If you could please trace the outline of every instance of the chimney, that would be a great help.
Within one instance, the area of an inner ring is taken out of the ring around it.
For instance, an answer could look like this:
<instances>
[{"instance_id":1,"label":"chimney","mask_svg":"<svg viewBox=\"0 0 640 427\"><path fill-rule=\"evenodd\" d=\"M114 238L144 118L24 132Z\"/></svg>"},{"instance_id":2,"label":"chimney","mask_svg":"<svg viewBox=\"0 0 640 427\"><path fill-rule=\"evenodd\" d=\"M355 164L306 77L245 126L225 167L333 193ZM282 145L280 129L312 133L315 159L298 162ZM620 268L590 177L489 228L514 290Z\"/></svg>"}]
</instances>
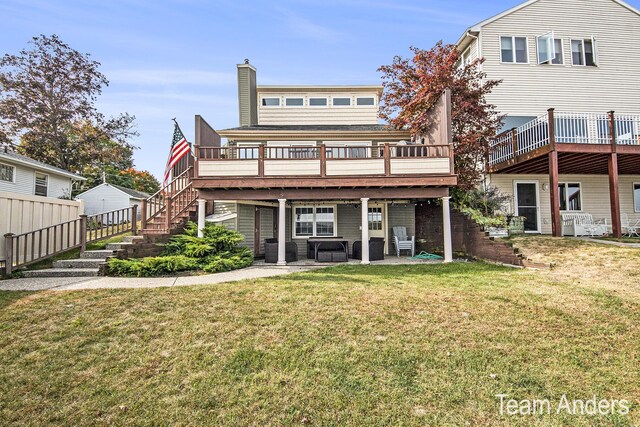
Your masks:
<instances>
[{"instance_id":1,"label":"chimney","mask_svg":"<svg viewBox=\"0 0 640 427\"><path fill-rule=\"evenodd\" d=\"M238 86L239 116L239 126L252 126L258 124L257 103L256 78L256 69L250 64L248 59L245 59L244 64L237 64Z\"/></svg>"}]
</instances>

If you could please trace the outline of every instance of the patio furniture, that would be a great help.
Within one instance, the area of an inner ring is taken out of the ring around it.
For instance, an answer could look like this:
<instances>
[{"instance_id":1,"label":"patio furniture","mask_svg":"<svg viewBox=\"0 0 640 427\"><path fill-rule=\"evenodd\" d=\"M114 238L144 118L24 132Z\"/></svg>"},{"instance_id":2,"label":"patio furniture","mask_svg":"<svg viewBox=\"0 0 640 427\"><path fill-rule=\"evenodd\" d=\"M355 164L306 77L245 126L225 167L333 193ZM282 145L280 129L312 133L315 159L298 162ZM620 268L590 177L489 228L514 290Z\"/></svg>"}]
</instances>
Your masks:
<instances>
[{"instance_id":1,"label":"patio furniture","mask_svg":"<svg viewBox=\"0 0 640 427\"><path fill-rule=\"evenodd\" d=\"M591 214L587 213L561 213L562 231L562 236L573 236L575 237L588 235L592 237L604 235L608 233L608 225L606 219L598 220L594 220Z\"/></svg>"},{"instance_id":2,"label":"patio furniture","mask_svg":"<svg viewBox=\"0 0 640 427\"><path fill-rule=\"evenodd\" d=\"M406 227L398 226L393 227L394 241L397 256L399 257L402 250L407 250L411 252L411 256L415 256L415 236L408 237Z\"/></svg>"},{"instance_id":3,"label":"patio furniture","mask_svg":"<svg viewBox=\"0 0 640 427\"><path fill-rule=\"evenodd\" d=\"M632 219L628 214L624 213L621 218L622 220L621 224L622 230L622 234L629 237L640 237L640 219Z\"/></svg>"},{"instance_id":4,"label":"patio furniture","mask_svg":"<svg viewBox=\"0 0 640 427\"><path fill-rule=\"evenodd\" d=\"M265 240L265 263L277 263L278 259L278 238L269 238ZM293 262L298 260L298 248L296 242L285 242L285 258L286 262Z\"/></svg>"},{"instance_id":5,"label":"patio furniture","mask_svg":"<svg viewBox=\"0 0 640 427\"><path fill-rule=\"evenodd\" d=\"M312 253L313 255L311 258L318 262L348 262L348 241L342 238L314 238L307 241L307 251L308 255Z\"/></svg>"},{"instance_id":6,"label":"patio furniture","mask_svg":"<svg viewBox=\"0 0 640 427\"><path fill-rule=\"evenodd\" d=\"M385 243L384 238L371 237L369 241L369 261L375 261L384 260L384 245ZM352 248L352 258L357 259L362 259L362 241L354 241Z\"/></svg>"}]
</instances>

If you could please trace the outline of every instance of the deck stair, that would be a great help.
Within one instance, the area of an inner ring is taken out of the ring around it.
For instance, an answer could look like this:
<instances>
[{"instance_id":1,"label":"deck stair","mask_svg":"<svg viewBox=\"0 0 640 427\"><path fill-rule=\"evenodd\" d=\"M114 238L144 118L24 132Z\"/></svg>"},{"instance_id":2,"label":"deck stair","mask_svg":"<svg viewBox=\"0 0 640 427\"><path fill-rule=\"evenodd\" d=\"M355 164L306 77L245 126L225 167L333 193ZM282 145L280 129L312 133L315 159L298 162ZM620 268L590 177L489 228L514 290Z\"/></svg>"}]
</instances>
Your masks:
<instances>
[{"instance_id":1,"label":"deck stair","mask_svg":"<svg viewBox=\"0 0 640 427\"><path fill-rule=\"evenodd\" d=\"M98 276L102 264L106 263L109 258L115 255L114 250L96 250L94 251L86 251L80 254L80 258L54 261L53 268L36 270L26 270L22 272L22 276L26 278L57 277L93 277Z\"/></svg>"}]
</instances>

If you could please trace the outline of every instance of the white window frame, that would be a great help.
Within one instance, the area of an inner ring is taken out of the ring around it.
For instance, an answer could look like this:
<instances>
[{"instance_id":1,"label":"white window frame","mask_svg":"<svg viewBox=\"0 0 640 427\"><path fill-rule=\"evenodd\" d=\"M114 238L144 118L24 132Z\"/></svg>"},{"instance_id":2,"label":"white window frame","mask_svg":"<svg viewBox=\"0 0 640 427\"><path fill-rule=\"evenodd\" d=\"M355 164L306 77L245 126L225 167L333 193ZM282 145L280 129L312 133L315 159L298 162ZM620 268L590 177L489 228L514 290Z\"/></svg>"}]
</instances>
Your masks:
<instances>
[{"instance_id":1,"label":"white window frame","mask_svg":"<svg viewBox=\"0 0 640 427\"><path fill-rule=\"evenodd\" d=\"M372 141L322 141L327 148L336 147L364 148L366 149L367 156L358 158L372 158ZM341 158L339 157L331 157L334 158Z\"/></svg>"},{"instance_id":2,"label":"white window frame","mask_svg":"<svg viewBox=\"0 0 640 427\"><path fill-rule=\"evenodd\" d=\"M34 171L34 182L33 193L35 196L44 197L49 197L50 192L49 190L50 178L49 174L37 171ZM38 173L46 177L46 195L44 196L36 194L36 190L37 184L36 186L37 177Z\"/></svg>"},{"instance_id":3,"label":"white window frame","mask_svg":"<svg viewBox=\"0 0 640 427\"><path fill-rule=\"evenodd\" d=\"M633 192L634 212L639 213L640 213L640 208L639 210L640 204L640 197L636 199L636 187L637 185L639 192L640 190L640 182L633 182L632 186Z\"/></svg>"},{"instance_id":4,"label":"white window frame","mask_svg":"<svg viewBox=\"0 0 640 427\"><path fill-rule=\"evenodd\" d=\"M337 204L325 204L317 205L301 204L299 205L293 205L291 217L292 221L292 238L297 239L304 239L328 237L337 237L337 226L338 222L337 209ZM313 211L313 236L298 236L296 233L296 208L311 208ZM316 221L316 208L333 208L333 236L317 236Z\"/></svg>"},{"instance_id":5,"label":"white window frame","mask_svg":"<svg viewBox=\"0 0 640 427\"><path fill-rule=\"evenodd\" d=\"M353 107L353 101L352 96L332 96L331 99L331 107L334 108L349 108ZM334 102L335 99L349 99L349 105L335 105Z\"/></svg>"},{"instance_id":6,"label":"white window frame","mask_svg":"<svg viewBox=\"0 0 640 427\"><path fill-rule=\"evenodd\" d=\"M595 37L592 36L588 37L571 37L569 44L571 55L571 65L577 67L598 67L598 54L596 41ZM575 64L573 58L573 41L579 41L582 45L582 60L583 64ZM591 41L592 48L593 52L593 61L594 65L586 65L586 51L584 43L587 40Z\"/></svg>"},{"instance_id":7,"label":"white window frame","mask_svg":"<svg viewBox=\"0 0 640 427\"><path fill-rule=\"evenodd\" d=\"M305 98L303 97L285 97L284 102L284 107L287 108L301 108L305 107ZM291 99L295 99L297 100L301 99L302 101L302 105L287 105L287 101Z\"/></svg>"},{"instance_id":8,"label":"white window frame","mask_svg":"<svg viewBox=\"0 0 640 427\"><path fill-rule=\"evenodd\" d=\"M308 99L308 106L311 108L327 108L329 105L329 99L328 97L316 96L310 96ZM325 105L311 105L311 100L313 99L321 99L325 100Z\"/></svg>"},{"instance_id":9,"label":"white window frame","mask_svg":"<svg viewBox=\"0 0 640 427\"><path fill-rule=\"evenodd\" d=\"M259 157L259 148L260 142L236 142L235 145L239 148L254 148L256 149L255 154L256 152L256 157L249 157L241 158L243 157L238 157L238 159L245 160L257 160Z\"/></svg>"},{"instance_id":10,"label":"white window frame","mask_svg":"<svg viewBox=\"0 0 640 427\"><path fill-rule=\"evenodd\" d=\"M536 36L536 60L538 65L564 65L564 50L563 39L555 37L553 30L540 36ZM546 61L540 61L540 39L544 37L547 38L547 48L549 52L549 59ZM559 53L560 63L554 63L555 57ZM559 51L556 48L556 41L559 41Z\"/></svg>"},{"instance_id":11,"label":"white window frame","mask_svg":"<svg viewBox=\"0 0 640 427\"><path fill-rule=\"evenodd\" d=\"M278 108L282 107L282 101L281 97L277 97L273 96L270 97L264 96L260 98L260 107L263 108ZM278 105L264 105L263 103L265 99L277 99L278 101Z\"/></svg>"},{"instance_id":12,"label":"white window frame","mask_svg":"<svg viewBox=\"0 0 640 427\"><path fill-rule=\"evenodd\" d=\"M10 168L12 171L12 181L0 180L0 182L8 183L12 183L15 184L16 180L16 174L17 170L15 166L5 163L0 163L0 166L2 166Z\"/></svg>"},{"instance_id":13,"label":"white window frame","mask_svg":"<svg viewBox=\"0 0 640 427\"><path fill-rule=\"evenodd\" d=\"M498 41L500 60L500 64L509 64L526 65L530 64L529 41L529 37L521 35L498 35ZM512 46L513 62L504 62L502 56L502 41L503 36L505 38L510 37L512 40ZM525 38L526 47L525 51L526 55L526 62L517 62L516 55L516 50L515 39L518 38Z\"/></svg>"},{"instance_id":14,"label":"white window frame","mask_svg":"<svg viewBox=\"0 0 640 427\"><path fill-rule=\"evenodd\" d=\"M566 197L564 202L566 207L569 207L568 192L568 184L578 184L580 191L580 210L570 210L568 209L560 211L565 212L574 212L578 213L584 211L583 198L583 190L582 183L577 181L566 181L562 182L558 182L558 186L562 185L565 186L565 193ZM558 198L560 195L558 192Z\"/></svg>"},{"instance_id":15,"label":"white window frame","mask_svg":"<svg viewBox=\"0 0 640 427\"><path fill-rule=\"evenodd\" d=\"M377 101L375 96L357 96L355 101L356 101L354 106L358 108L367 108L376 107L377 105ZM358 100L360 99L373 99L373 104L371 105L358 105Z\"/></svg>"}]
</instances>

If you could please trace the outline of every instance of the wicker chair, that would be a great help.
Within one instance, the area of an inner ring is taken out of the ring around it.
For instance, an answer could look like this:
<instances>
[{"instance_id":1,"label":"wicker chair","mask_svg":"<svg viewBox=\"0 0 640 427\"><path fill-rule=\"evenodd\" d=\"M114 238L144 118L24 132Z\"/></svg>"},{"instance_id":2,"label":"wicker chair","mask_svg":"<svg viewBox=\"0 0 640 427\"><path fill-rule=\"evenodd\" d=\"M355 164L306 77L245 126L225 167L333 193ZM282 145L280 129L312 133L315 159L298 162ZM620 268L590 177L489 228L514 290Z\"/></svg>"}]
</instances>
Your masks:
<instances>
[{"instance_id":1,"label":"wicker chair","mask_svg":"<svg viewBox=\"0 0 640 427\"><path fill-rule=\"evenodd\" d=\"M265 263L277 263L278 259L278 238L269 238L265 240ZM285 242L285 259L287 263L297 261L298 259L298 248L296 242Z\"/></svg>"},{"instance_id":2,"label":"wicker chair","mask_svg":"<svg viewBox=\"0 0 640 427\"><path fill-rule=\"evenodd\" d=\"M375 261L384 260L384 245L385 243L384 238L378 238L372 237L369 241L369 261ZM354 241L352 249L352 258L357 259L362 259L362 241Z\"/></svg>"}]
</instances>

